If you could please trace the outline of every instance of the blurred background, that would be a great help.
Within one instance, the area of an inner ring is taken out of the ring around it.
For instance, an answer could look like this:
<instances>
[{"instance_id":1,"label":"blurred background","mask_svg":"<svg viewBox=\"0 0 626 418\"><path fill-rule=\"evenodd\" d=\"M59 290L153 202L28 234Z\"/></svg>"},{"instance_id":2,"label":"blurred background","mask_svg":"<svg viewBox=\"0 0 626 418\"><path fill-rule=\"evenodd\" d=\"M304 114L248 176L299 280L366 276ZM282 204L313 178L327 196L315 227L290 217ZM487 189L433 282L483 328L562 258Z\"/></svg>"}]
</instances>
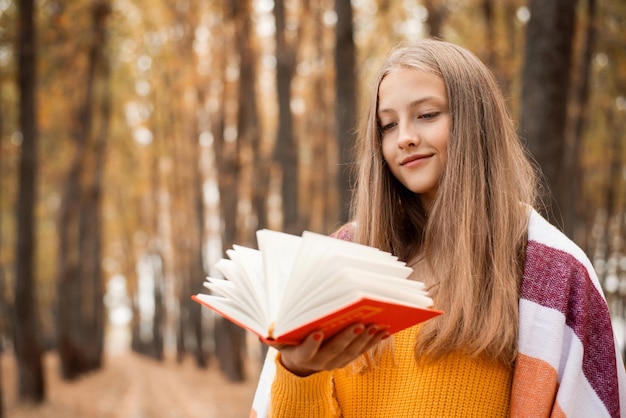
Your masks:
<instances>
[{"instance_id":1,"label":"blurred background","mask_svg":"<svg viewBox=\"0 0 626 418\"><path fill-rule=\"evenodd\" d=\"M544 213L582 247L593 260L609 304L620 343L624 340L626 269L626 3L622 0L150 0L0 0L0 417L247 417L264 350L255 338L190 301L218 260L233 243L255 247L254 231L264 227L298 234L305 229L328 234L347 220L354 128L374 72L394 44L433 35L473 50L492 69L505 94L520 134L545 176Z\"/></svg>"}]
</instances>

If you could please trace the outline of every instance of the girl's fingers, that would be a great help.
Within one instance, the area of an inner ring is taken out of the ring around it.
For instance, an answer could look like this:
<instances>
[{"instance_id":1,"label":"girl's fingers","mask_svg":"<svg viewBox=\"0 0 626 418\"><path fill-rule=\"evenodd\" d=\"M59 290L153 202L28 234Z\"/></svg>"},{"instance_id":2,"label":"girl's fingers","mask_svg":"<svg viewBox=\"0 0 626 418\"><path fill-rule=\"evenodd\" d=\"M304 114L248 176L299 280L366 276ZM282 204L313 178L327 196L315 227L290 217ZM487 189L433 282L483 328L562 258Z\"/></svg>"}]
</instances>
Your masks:
<instances>
[{"instance_id":1,"label":"girl's fingers","mask_svg":"<svg viewBox=\"0 0 626 418\"><path fill-rule=\"evenodd\" d=\"M364 333L366 327L362 324L358 323L347 327L342 331L326 342L320 351L324 354L332 358L341 353Z\"/></svg>"},{"instance_id":2,"label":"girl's fingers","mask_svg":"<svg viewBox=\"0 0 626 418\"><path fill-rule=\"evenodd\" d=\"M324 336L322 332L317 331L308 335L307 337L299 347L300 356L303 361L309 361L315 357L319 350L324 340Z\"/></svg>"},{"instance_id":3,"label":"girl's fingers","mask_svg":"<svg viewBox=\"0 0 626 418\"><path fill-rule=\"evenodd\" d=\"M323 332L316 331L308 335L306 339L301 344L294 346L282 346L279 350L281 354L281 361L283 365L293 373L300 376L306 376L324 369L320 367L317 358L320 347L323 342Z\"/></svg>"},{"instance_id":4,"label":"girl's fingers","mask_svg":"<svg viewBox=\"0 0 626 418\"><path fill-rule=\"evenodd\" d=\"M358 323L349 326L328 340L324 341L324 334L319 331L311 333L302 343L296 346L272 345L281 352L281 361L284 366L296 375L305 376L323 370L330 370L344 366L360 356L388 335L386 331L375 325L365 325Z\"/></svg>"},{"instance_id":5,"label":"girl's fingers","mask_svg":"<svg viewBox=\"0 0 626 418\"><path fill-rule=\"evenodd\" d=\"M326 367L328 370L345 366L367 351L387 336L387 332L376 325L370 325L361 329L357 328L358 336L350 341L350 343L344 346L339 351L335 348L332 349L336 354L326 362Z\"/></svg>"}]
</instances>

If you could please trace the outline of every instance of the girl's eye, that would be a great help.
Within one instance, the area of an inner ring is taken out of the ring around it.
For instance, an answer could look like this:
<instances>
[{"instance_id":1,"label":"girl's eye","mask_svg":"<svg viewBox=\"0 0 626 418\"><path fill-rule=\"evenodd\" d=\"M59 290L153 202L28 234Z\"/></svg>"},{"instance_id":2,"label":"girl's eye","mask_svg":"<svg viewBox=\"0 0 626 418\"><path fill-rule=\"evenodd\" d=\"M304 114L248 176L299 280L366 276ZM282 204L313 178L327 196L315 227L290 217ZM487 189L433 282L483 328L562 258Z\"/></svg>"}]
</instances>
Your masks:
<instances>
[{"instance_id":1,"label":"girl's eye","mask_svg":"<svg viewBox=\"0 0 626 418\"><path fill-rule=\"evenodd\" d=\"M428 112L430 113L426 113L419 116L420 119L432 119L439 115L439 112Z\"/></svg>"},{"instance_id":2,"label":"girl's eye","mask_svg":"<svg viewBox=\"0 0 626 418\"><path fill-rule=\"evenodd\" d=\"M390 123L383 125L380 126L380 130L381 132L385 132L391 129L397 125L395 124L397 123L393 122L391 123Z\"/></svg>"}]
</instances>

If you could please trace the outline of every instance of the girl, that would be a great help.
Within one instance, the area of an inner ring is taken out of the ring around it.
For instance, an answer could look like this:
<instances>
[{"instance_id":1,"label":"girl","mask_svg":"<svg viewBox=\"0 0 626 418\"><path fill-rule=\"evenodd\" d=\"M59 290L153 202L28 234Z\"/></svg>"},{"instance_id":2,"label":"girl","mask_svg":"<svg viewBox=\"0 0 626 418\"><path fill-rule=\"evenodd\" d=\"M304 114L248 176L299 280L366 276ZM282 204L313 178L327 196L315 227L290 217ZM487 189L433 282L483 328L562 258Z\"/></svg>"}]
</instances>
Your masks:
<instances>
[{"instance_id":1,"label":"girl","mask_svg":"<svg viewBox=\"0 0 626 418\"><path fill-rule=\"evenodd\" d=\"M609 313L592 265L582 251L535 211L536 177L516 134L502 96L487 68L471 53L453 44L434 40L425 40L399 48L390 55L377 75L367 111L358 138L358 181L353 203L354 222L339 229L337 236L392 252L414 268L412 278L425 282L442 316L390 336L376 324L356 323L326 341L322 333L314 332L299 346L277 346L269 351L253 405L252 416L295 417L451 417L555 416L612 417L626 416L626 374L612 330Z\"/></svg>"}]
</instances>

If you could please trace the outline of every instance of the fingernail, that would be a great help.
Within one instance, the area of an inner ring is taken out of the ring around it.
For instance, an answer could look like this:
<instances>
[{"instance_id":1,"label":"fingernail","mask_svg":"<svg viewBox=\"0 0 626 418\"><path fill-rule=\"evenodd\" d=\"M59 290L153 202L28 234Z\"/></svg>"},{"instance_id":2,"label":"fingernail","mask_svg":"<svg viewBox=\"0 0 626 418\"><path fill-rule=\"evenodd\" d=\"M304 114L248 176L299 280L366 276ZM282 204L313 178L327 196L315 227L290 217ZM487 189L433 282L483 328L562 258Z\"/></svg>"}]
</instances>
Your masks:
<instances>
[{"instance_id":1,"label":"fingernail","mask_svg":"<svg viewBox=\"0 0 626 418\"><path fill-rule=\"evenodd\" d=\"M369 335L373 335L377 333L379 330L380 329L376 326L372 326L369 330L369 332L368 330Z\"/></svg>"},{"instance_id":2,"label":"fingernail","mask_svg":"<svg viewBox=\"0 0 626 418\"><path fill-rule=\"evenodd\" d=\"M320 332L313 334L313 338L315 341L319 341L323 338L323 334Z\"/></svg>"},{"instance_id":3,"label":"fingernail","mask_svg":"<svg viewBox=\"0 0 626 418\"><path fill-rule=\"evenodd\" d=\"M387 339L390 335L388 332L385 332L385 333L381 339L383 340Z\"/></svg>"},{"instance_id":4,"label":"fingernail","mask_svg":"<svg viewBox=\"0 0 626 418\"><path fill-rule=\"evenodd\" d=\"M353 330L354 334L358 334L357 335L363 332L365 328L364 327L363 325L360 325L358 326Z\"/></svg>"}]
</instances>

